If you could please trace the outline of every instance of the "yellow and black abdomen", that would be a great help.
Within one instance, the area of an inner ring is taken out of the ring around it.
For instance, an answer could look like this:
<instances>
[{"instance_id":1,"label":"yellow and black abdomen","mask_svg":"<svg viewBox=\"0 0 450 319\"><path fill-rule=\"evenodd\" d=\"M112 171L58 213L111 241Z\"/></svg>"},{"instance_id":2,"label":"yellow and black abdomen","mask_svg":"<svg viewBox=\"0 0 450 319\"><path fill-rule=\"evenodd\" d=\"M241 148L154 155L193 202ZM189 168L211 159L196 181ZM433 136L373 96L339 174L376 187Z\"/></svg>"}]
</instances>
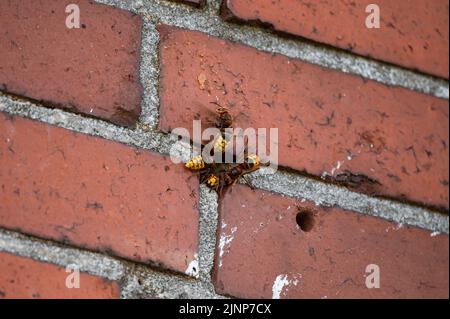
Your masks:
<instances>
[{"instance_id":1,"label":"yellow and black abdomen","mask_svg":"<svg viewBox=\"0 0 450 319\"><path fill-rule=\"evenodd\" d=\"M185 165L188 169L193 170L200 170L205 168L205 163L201 155L197 155L188 161Z\"/></svg>"},{"instance_id":2,"label":"yellow and black abdomen","mask_svg":"<svg viewBox=\"0 0 450 319\"><path fill-rule=\"evenodd\" d=\"M260 164L260 158L258 155L254 154L250 154L245 160L244 163L245 169L254 169L259 168Z\"/></svg>"},{"instance_id":3,"label":"yellow and black abdomen","mask_svg":"<svg viewBox=\"0 0 450 319\"><path fill-rule=\"evenodd\" d=\"M228 144L228 140L227 142L226 139L221 136L219 136L216 141L214 145L214 151L222 153L224 152Z\"/></svg>"},{"instance_id":4,"label":"yellow and black abdomen","mask_svg":"<svg viewBox=\"0 0 450 319\"><path fill-rule=\"evenodd\" d=\"M214 176L213 174L209 176L206 182L209 187L213 188L218 185L219 181L219 179L215 174Z\"/></svg>"}]
</instances>

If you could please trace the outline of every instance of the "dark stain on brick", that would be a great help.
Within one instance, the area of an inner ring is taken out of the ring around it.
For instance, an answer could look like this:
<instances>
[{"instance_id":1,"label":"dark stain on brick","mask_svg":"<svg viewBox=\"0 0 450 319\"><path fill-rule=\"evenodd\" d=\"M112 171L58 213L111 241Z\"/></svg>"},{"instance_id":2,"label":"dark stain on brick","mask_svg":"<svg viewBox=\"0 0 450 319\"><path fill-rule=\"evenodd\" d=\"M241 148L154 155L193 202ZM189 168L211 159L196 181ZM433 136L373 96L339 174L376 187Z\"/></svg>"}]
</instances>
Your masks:
<instances>
[{"instance_id":1,"label":"dark stain on brick","mask_svg":"<svg viewBox=\"0 0 450 319\"><path fill-rule=\"evenodd\" d=\"M315 250L314 247L309 247L308 252L309 256L313 257L314 260L316 260Z\"/></svg>"},{"instance_id":2,"label":"dark stain on brick","mask_svg":"<svg viewBox=\"0 0 450 319\"><path fill-rule=\"evenodd\" d=\"M330 115L326 116L322 123L317 122L315 123L319 126L328 126L335 127L335 124L334 126L333 121L335 116L335 112L333 110Z\"/></svg>"},{"instance_id":3,"label":"dark stain on brick","mask_svg":"<svg viewBox=\"0 0 450 319\"><path fill-rule=\"evenodd\" d=\"M139 117L140 113L141 110L129 110L122 107L117 107L116 111L114 113L111 117L112 121L118 124L128 127L133 127L136 123Z\"/></svg>"},{"instance_id":4,"label":"dark stain on brick","mask_svg":"<svg viewBox=\"0 0 450 319\"><path fill-rule=\"evenodd\" d=\"M396 175L392 174L388 174L386 175L394 181L399 183L401 182L401 178L400 178Z\"/></svg>"},{"instance_id":5,"label":"dark stain on brick","mask_svg":"<svg viewBox=\"0 0 450 319\"><path fill-rule=\"evenodd\" d=\"M228 22L235 23L241 25L248 25L265 28L269 30L274 33L286 38L298 38L298 36L293 35L289 33L277 30L272 23L264 21L257 19L247 20L240 18L232 12L232 10L227 6L227 1L223 1L220 10L220 15L222 19Z\"/></svg>"},{"instance_id":6,"label":"dark stain on brick","mask_svg":"<svg viewBox=\"0 0 450 319\"><path fill-rule=\"evenodd\" d=\"M39 293L37 292L33 293L32 294L32 298L40 299L39 298L41 297Z\"/></svg>"},{"instance_id":7,"label":"dark stain on brick","mask_svg":"<svg viewBox=\"0 0 450 319\"><path fill-rule=\"evenodd\" d=\"M89 208L92 209L96 210L103 209L103 205L100 203L96 202L90 203L89 201L86 205L86 208L89 209Z\"/></svg>"},{"instance_id":8,"label":"dark stain on brick","mask_svg":"<svg viewBox=\"0 0 450 319\"><path fill-rule=\"evenodd\" d=\"M350 189L360 192L366 193L371 195L375 195L379 193L382 184L375 180L363 174L356 174L349 171L345 171L339 174L334 177L330 176L326 176L325 179L332 182L345 186Z\"/></svg>"},{"instance_id":9,"label":"dark stain on brick","mask_svg":"<svg viewBox=\"0 0 450 319\"><path fill-rule=\"evenodd\" d=\"M372 132L366 131L360 134L360 138L372 148L375 153L379 154L384 150L386 146L386 142L384 137L381 136L381 133L378 129Z\"/></svg>"}]
</instances>

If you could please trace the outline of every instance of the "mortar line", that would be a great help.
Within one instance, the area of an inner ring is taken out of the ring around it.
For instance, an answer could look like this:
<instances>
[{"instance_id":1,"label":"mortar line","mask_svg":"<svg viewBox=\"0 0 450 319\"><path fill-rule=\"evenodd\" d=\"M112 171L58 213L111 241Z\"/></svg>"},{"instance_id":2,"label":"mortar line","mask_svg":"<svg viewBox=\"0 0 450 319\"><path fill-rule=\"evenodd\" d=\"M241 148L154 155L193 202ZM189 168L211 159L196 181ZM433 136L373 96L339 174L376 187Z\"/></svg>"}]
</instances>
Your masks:
<instances>
[{"instance_id":1,"label":"mortar line","mask_svg":"<svg viewBox=\"0 0 450 319\"><path fill-rule=\"evenodd\" d=\"M140 57L140 66L139 70L141 83L143 88L143 95L141 103L141 113L139 123L153 129L157 128L159 115L159 94L158 89L159 85L159 76L160 72L159 67L158 46L159 42L159 34L156 29L156 25L144 16L143 18L142 35Z\"/></svg>"},{"instance_id":2,"label":"mortar line","mask_svg":"<svg viewBox=\"0 0 450 319\"><path fill-rule=\"evenodd\" d=\"M121 298L154 297L177 298L184 297L183 292L189 298L224 298L211 290L212 284L206 284L201 281L196 281L184 276L153 269L141 264L137 264L130 261L121 261L112 256L84 250L80 248L65 246L59 243L34 237L6 229L0 228L0 252L5 252L18 256L63 267L70 266L88 274L101 277L113 281L119 282L121 287Z\"/></svg>"},{"instance_id":3,"label":"mortar line","mask_svg":"<svg viewBox=\"0 0 450 319\"><path fill-rule=\"evenodd\" d=\"M95 0L96 2L112 6L139 14L147 23L151 22L155 25L161 23L193 31L197 31L226 40L246 45L256 49L274 54L280 54L324 67L359 76L379 82L389 86L397 86L445 99L449 99L449 81L423 74L397 66L356 55L299 39L290 39L281 37L266 29L257 27L236 24L225 22L219 17L217 11L221 0L210 0L206 8L202 10L165 0L144 1L140 0Z\"/></svg>"},{"instance_id":4,"label":"mortar line","mask_svg":"<svg viewBox=\"0 0 450 319\"><path fill-rule=\"evenodd\" d=\"M199 212L199 252L200 274L200 279L212 286L211 281L211 277L213 269L216 244L216 234L218 223L218 197L216 193L212 191L204 185L200 185Z\"/></svg>"},{"instance_id":5,"label":"mortar line","mask_svg":"<svg viewBox=\"0 0 450 319\"><path fill-rule=\"evenodd\" d=\"M199 219L198 223L199 227L198 232L198 263L199 271L197 279L193 281L184 281L182 286L174 284L174 276L161 275L155 276L154 274L144 270L139 265L135 272L135 276L140 278L142 289L152 296L160 298L226 298L228 297L216 294L212 278L212 273L214 260L216 241L216 233L218 221L218 200L216 192L212 192L204 185L200 185L199 190L199 199L198 203Z\"/></svg>"},{"instance_id":6,"label":"mortar line","mask_svg":"<svg viewBox=\"0 0 450 319\"><path fill-rule=\"evenodd\" d=\"M448 216L436 213L431 210L410 204L401 203L394 200L375 198L351 191L343 187L318 181L298 174L292 174L280 171L272 175L267 175L265 168L253 174L253 178L257 177L255 184L258 188L300 199L308 199L323 205L335 205L359 213L383 218L407 225L417 226L426 229L440 232L448 233ZM176 136L153 131L146 131L139 129L134 130L116 126L98 119L86 118L76 114L57 109L49 109L24 100L13 99L0 93L0 111L38 121L74 131L106 139L139 148L150 150L161 154L168 155L177 140ZM183 161L187 161L190 156L189 149L180 148L176 148L176 155Z\"/></svg>"},{"instance_id":7,"label":"mortar line","mask_svg":"<svg viewBox=\"0 0 450 319\"><path fill-rule=\"evenodd\" d=\"M116 281L120 280L124 275L126 266L120 261L112 257L98 253L64 246L52 241L40 239L13 231L0 228L0 251L11 253L18 256L29 258L39 261L53 264L64 267L71 265L75 266L82 272Z\"/></svg>"},{"instance_id":8,"label":"mortar line","mask_svg":"<svg viewBox=\"0 0 450 319\"><path fill-rule=\"evenodd\" d=\"M315 180L304 176L283 171L279 171L275 174L267 174L264 172L265 168L261 168L261 170L254 173L249 176L254 186L260 189L265 190L302 201L307 200L313 202L318 206L327 207L336 207L361 214L380 218L397 223L399 227L406 225L418 227L433 232L433 236L437 233L449 234L449 216L415 205L377 197L372 197L368 195L352 191L344 187Z\"/></svg>"}]
</instances>

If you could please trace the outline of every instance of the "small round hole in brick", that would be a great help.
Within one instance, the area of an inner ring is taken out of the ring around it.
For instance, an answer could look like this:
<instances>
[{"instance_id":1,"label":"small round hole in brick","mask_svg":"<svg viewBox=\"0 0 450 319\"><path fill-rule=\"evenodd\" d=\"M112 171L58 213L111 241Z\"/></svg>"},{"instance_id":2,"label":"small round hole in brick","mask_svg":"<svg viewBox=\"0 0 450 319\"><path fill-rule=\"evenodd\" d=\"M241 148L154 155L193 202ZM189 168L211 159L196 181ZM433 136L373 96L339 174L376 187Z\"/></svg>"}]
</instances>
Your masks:
<instances>
[{"instance_id":1,"label":"small round hole in brick","mask_svg":"<svg viewBox=\"0 0 450 319\"><path fill-rule=\"evenodd\" d=\"M299 206L298 211L298 212L296 216L296 222L298 226L302 231L307 232L311 231L314 227L315 223L315 214L314 210L308 208L300 207Z\"/></svg>"}]
</instances>

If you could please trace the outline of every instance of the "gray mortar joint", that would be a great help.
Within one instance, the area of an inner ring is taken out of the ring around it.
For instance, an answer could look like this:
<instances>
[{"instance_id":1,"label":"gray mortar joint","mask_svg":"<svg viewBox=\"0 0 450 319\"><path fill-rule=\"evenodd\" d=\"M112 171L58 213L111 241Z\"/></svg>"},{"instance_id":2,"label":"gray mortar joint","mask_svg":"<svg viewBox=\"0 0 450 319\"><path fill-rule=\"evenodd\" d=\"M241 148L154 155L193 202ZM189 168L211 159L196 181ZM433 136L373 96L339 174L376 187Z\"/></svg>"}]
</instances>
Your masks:
<instances>
[{"instance_id":1,"label":"gray mortar joint","mask_svg":"<svg viewBox=\"0 0 450 319\"><path fill-rule=\"evenodd\" d=\"M143 20L140 75L144 91L141 116L136 130L119 127L103 121L84 117L56 109L48 109L42 106L0 94L0 111L21 116L86 134L161 153L168 154L175 139L173 135L157 132L159 101L158 87L159 79L159 69L158 50L159 36L155 25L162 23L204 33L250 46L262 51L281 54L344 72L362 76L389 85L399 86L448 100L449 95L448 82L339 51L295 40L279 38L268 31L259 28L233 25L222 21L217 15L221 2L216 0L210 1L205 9L200 10L162 0L143 1L137 0L98 0L96 1L140 14ZM213 265L218 217L217 196L202 185L200 189L199 210L199 259L200 267L198 280L192 279L124 261L109 256L67 247L51 242L0 229L0 250L62 266L74 263L80 266L80 270L112 280L117 280L122 283L121 298L151 297L166 298L224 298L215 293L210 275ZM281 172L269 176L263 170L252 175L253 184L262 189L301 200L305 199L324 206L337 206L360 213L388 219L401 225L407 224L442 233L448 233L448 216L436 214L426 209L392 201L374 198L294 174Z\"/></svg>"},{"instance_id":2,"label":"gray mortar joint","mask_svg":"<svg viewBox=\"0 0 450 319\"><path fill-rule=\"evenodd\" d=\"M144 22L155 25L161 23L194 31L198 31L206 34L246 45L268 53L280 54L339 71L360 76L391 86L398 86L444 99L449 99L449 84L446 80L423 74L400 67L354 55L341 50L334 49L318 44L314 44L297 39L289 39L280 37L270 31L263 28L235 24L224 22L218 14L221 0L209 0L206 8L201 10L166 0L154 0L150 1L134 0L95 0L97 2L133 12L143 17ZM143 46L148 42L144 41Z\"/></svg>"}]
</instances>

